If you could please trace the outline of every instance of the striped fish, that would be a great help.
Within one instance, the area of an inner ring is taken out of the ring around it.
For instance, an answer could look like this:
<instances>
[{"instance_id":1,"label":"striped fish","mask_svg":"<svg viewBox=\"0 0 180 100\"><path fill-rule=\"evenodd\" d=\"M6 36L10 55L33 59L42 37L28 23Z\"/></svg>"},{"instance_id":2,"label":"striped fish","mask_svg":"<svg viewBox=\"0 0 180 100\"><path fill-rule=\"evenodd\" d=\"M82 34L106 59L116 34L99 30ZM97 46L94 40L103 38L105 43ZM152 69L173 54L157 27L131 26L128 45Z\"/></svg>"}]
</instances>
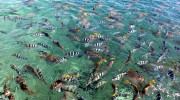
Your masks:
<instances>
[{"instance_id":1,"label":"striped fish","mask_svg":"<svg viewBox=\"0 0 180 100\"><path fill-rule=\"evenodd\" d=\"M67 58L66 57L62 57L64 58L58 59L60 60L55 63L60 64L66 62L67 62Z\"/></svg>"},{"instance_id":2,"label":"striped fish","mask_svg":"<svg viewBox=\"0 0 180 100\"><path fill-rule=\"evenodd\" d=\"M81 53L79 52L68 52L64 55L68 56L72 56L70 57L77 56Z\"/></svg>"},{"instance_id":3,"label":"striped fish","mask_svg":"<svg viewBox=\"0 0 180 100\"><path fill-rule=\"evenodd\" d=\"M103 35L98 35L97 38L101 41L105 41L110 39L108 38L107 38Z\"/></svg>"},{"instance_id":4,"label":"striped fish","mask_svg":"<svg viewBox=\"0 0 180 100\"><path fill-rule=\"evenodd\" d=\"M25 44L25 47L32 48L36 48L38 46L34 44Z\"/></svg>"},{"instance_id":5,"label":"striped fish","mask_svg":"<svg viewBox=\"0 0 180 100\"><path fill-rule=\"evenodd\" d=\"M105 70L104 72L99 73L94 76L93 81L94 82L98 81L100 78L106 74Z\"/></svg>"},{"instance_id":6,"label":"striped fish","mask_svg":"<svg viewBox=\"0 0 180 100\"><path fill-rule=\"evenodd\" d=\"M83 40L85 43L89 43L92 42L92 39L88 38L83 38L82 42Z\"/></svg>"},{"instance_id":7,"label":"striped fish","mask_svg":"<svg viewBox=\"0 0 180 100\"><path fill-rule=\"evenodd\" d=\"M37 34L33 34L32 36L39 37L45 36L45 34L41 33L35 33Z\"/></svg>"},{"instance_id":8,"label":"striped fish","mask_svg":"<svg viewBox=\"0 0 180 100\"><path fill-rule=\"evenodd\" d=\"M80 38L77 37L72 34L67 34L66 36L72 40L76 41L80 41Z\"/></svg>"},{"instance_id":9,"label":"striped fish","mask_svg":"<svg viewBox=\"0 0 180 100\"><path fill-rule=\"evenodd\" d=\"M46 44L42 43L37 43L37 45L39 45L45 48L49 48L50 47Z\"/></svg>"},{"instance_id":10,"label":"striped fish","mask_svg":"<svg viewBox=\"0 0 180 100\"><path fill-rule=\"evenodd\" d=\"M39 80L42 80L46 85L47 83L45 81L43 76L42 73L41 69L38 68L36 71L38 76L37 76Z\"/></svg>"},{"instance_id":11,"label":"striped fish","mask_svg":"<svg viewBox=\"0 0 180 100\"><path fill-rule=\"evenodd\" d=\"M96 47L101 47L103 44L103 42L99 42L101 43L94 43L93 46Z\"/></svg>"},{"instance_id":12,"label":"striped fish","mask_svg":"<svg viewBox=\"0 0 180 100\"><path fill-rule=\"evenodd\" d=\"M17 58L23 59L27 59L27 58L19 54L15 53L11 55L14 56Z\"/></svg>"},{"instance_id":13,"label":"striped fish","mask_svg":"<svg viewBox=\"0 0 180 100\"><path fill-rule=\"evenodd\" d=\"M98 88L105 84L106 83L108 82L106 81L100 81L100 83L99 81L95 87Z\"/></svg>"},{"instance_id":14,"label":"striped fish","mask_svg":"<svg viewBox=\"0 0 180 100\"><path fill-rule=\"evenodd\" d=\"M153 66L153 71L159 71L165 68L163 67L165 66Z\"/></svg>"},{"instance_id":15,"label":"striped fish","mask_svg":"<svg viewBox=\"0 0 180 100\"><path fill-rule=\"evenodd\" d=\"M112 79L112 81L116 81L121 79L121 78L128 73L125 72L123 73L121 73L117 75L117 76Z\"/></svg>"},{"instance_id":16,"label":"striped fish","mask_svg":"<svg viewBox=\"0 0 180 100\"><path fill-rule=\"evenodd\" d=\"M79 74L75 75L72 75L72 76L68 74L67 74L63 76L60 80L64 82L72 82L76 80L79 76Z\"/></svg>"},{"instance_id":17,"label":"striped fish","mask_svg":"<svg viewBox=\"0 0 180 100\"><path fill-rule=\"evenodd\" d=\"M93 51L98 52L103 52L104 50L100 48L94 48Z\"/></svg>"},{"instance_id":18,"label":"striped fish","mask_svg":"<svg viewBox=\"0 0 180 100\"><path fill-rule=\"evenodd\" d=\"M20 76L21 72L19 68L18 68L13 64L10 65L13 70L15 70Z\"/></svg>"},{"instance_id":19,"label":"striped fish","mask_svg":"<svg viewBox=\"0 0 180 100\"><path fill-rule=\"evenodd\" d=\"M145 65L149 62L147 61L140 61L136 64L140 66Z\"/></svg>"}]
</instances>

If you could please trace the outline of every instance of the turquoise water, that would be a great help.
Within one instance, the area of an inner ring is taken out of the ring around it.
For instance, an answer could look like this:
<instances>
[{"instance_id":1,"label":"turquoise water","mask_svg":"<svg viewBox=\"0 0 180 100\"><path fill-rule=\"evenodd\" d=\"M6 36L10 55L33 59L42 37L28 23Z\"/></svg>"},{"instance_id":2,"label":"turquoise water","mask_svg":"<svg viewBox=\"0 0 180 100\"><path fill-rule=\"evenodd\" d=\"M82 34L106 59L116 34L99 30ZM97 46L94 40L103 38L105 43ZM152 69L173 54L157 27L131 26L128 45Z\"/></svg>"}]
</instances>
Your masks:
<instances>
[{"instance_id":1,"label":"turquoise water","mask_svg":"<svg viewBox=\"0 0 180 100\"><path fill-rule=\"evenodd\" d=\"M65 75L69 74L71 76L78 74L80 75L74 80L76 81L64 83L64 87L73 85L78 94L78 95L72 92L69 93L67 100L81 100L80 97L82 97L86 100L132 100L135 93L135 91L132 85L125 82L126 81L136 77L134 76L129 78L128 75L124 75L117 81L112 80L119 74L127 72L131 69L135 71L145 79L145 82L136 83L139 85L139 96L135 99L146 100L157 100L157 92L160 92L161 98L163 100L180 100L180 78L179 80L180 57L180 1L176 0L98 0L100 1L92 0L0 0L0 62L0 98L3 100L9 100L5 97L3 88L6 83L7 76L9 77L8 84L9 89L15 98L15 100L61 100L66 99L63 97L67 90L59 92L57 90L58 88L51 90L50 87L54 82ZM99 49L96 54L107 60L102 62L97 73L106 72L98 81L93 82L86 86L88 79L94 75L95 63L96 59L85 53L85 51ZM30 90L38 92L34 94L29 94L22 90L16 80L18 73L10 67L11 63L20 69L21 74ZM44 79L47 84L45 84L40 80L29 72L24 70L25 64L30 64L35 69L41 69ZM56 57L61 58L66 57L67 61L60 64L55 63L47 58L47 60L41 57L48 57L38 51L43 51ZM155 80L157 82L153 84L154 88L149 94L142 95L141 91L151 80ZM112 84L118 84L117 96L113 97L114 90ZM52 42L53 40L57 40L65 49L64 50ZM69 52L78 52L79 56L72 56L65 55ZM106 69L107 65L111 60L111 58L114 58L112 66L107 70ZM43 32L45 32L51 37L45 36L32 36ZM78 41L68 38L67 34L70 34L78 38ZM26 44L33 44L38 46L34 48L26 47ZM102 81L106 82L103 85L96 88L96 85ZM94 36L90 42L84 41L84 39L88 39L90 36ZM36 44L41 43L48 45L49 48L45 48L41 45ZM12 55L16 53L23 56L19 58ZM142 61L147 62L142 66L137 64ZM102 45L96 47L96 43L102 43ZM99 36L102 35L104 40ZM130 57L128 62L128 56ZM23 59L24 57L28 59Z\"/></svg>"}]
</instances>

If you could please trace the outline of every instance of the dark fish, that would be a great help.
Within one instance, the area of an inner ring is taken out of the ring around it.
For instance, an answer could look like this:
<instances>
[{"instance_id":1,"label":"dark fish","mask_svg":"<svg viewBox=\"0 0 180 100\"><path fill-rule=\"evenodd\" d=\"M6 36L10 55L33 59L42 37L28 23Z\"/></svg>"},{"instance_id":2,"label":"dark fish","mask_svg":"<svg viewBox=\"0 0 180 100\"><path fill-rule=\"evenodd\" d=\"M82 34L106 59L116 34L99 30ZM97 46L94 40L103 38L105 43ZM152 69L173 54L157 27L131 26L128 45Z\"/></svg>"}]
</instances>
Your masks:
<instances>
[{"instance_id":1,"label":"dark fish","mask_svg":"<svg viewBox=\"0 0 180 100\"><path fill-rule=\"evenodd\" d=\"M172 70L170 70L168 71L168 75L173 81L174 79L174 74Z\"/></svg>"},{"instance_id":2,"label":"dark fish","mask_svg":"<svg viewBox=\"0 0 180 100\"><path fill-rule=\"evenodd\" d=\"M117 96L118 88L118 84L116 83L112 83L112 84L114 91L113 96L112 94L113 97Z\"/></svg>"},{"instance_id":3,"label":"dark fish","mask_svg":"<svg viewBox=\"0 0 180 100\"><path fill-rule=\"evenodd\" d=\"M13 64L10 65L13 70L15 70L20 76L21 72L19 68L18 68Z\"/></svg>"},{"instance_id":4,"label":"dark fish","mask_svg":"<svg viewBox=\"0 0 180 100\"><path fill-rule=\"evenodd\" d=\"M54 45L55 44L62 49L65 50L65 48L60 44L61 43L56 40L53 40Z\"/></svg>"},{"instance_id":5,"label":"dark fish","mask_svg":"<svg viewBox=\"0 0 180 100\"><path fill-rule=\"evenodd\" d=\"M6 97L10 100L15 100L15 98L11 92L10 91L8 85L8 80L10 79L7 79L5 84L4 87L4 93L5 97Z\"/></svg>"},{"instance_id":6,"label":"dark fish","mask_svg":"<svg viewBox=\"0 0 180 100\"><path fill-rule=\"evenodd\" d=\"M37 43L37 45L40 45L45 48L49 48L50 47L46 44L42 43Z\"/></svg>"},{"instance_id":7,"label":"dark fish","mask_svg":"<svg viewBox=\"0 0 180 100\"><path fill-rule=\"evenodd\" d=\"M32 48L36 48L38 46L34 44L25 44L25 47Z\"/></svg>"},{"instance_id":8,"label":"dark fish","mask_svg":"<svg viewBox=\"0 0 180 100\"><path fill-rule=\"evenodd\" d=\"M80 28L74 28L76 29L71 28L70 27L69 32L76 33L80 32Z\"/></svg>"},{"instance_id":9,"label":"dark fish","mask_svg":"<svg viewBox=\"0 0 180 100\"><path fill-rule=\"evenodd\" d=\"M159 91L158 91L156 96L156 100L161 100L161 95Z\"/></svg>"},{"instance_id":10,"label":"dark fish","mask_svg":"<svg viewBox=\"0 0 180 100\"><path fill-rule=\"evenodd\" d=\"M30 73L36 77L39 78L39 76L35 69L30 65L28 64L27 63L24 67L26 71Z\"/></svg>"},{"instance_id":11,"label":"dark fish","mask_svg":"<svg viewBox=\"0 0 180 100\"><path fill-rule=\"evenodd\" d=\"M0 30L0 33L6 34L8 33L2 30Z\"/></svg>"},{"instance_id":12,"label":"dark fish","mask_svg":"<svg viewBox=\"0 0 180 100\"><path fill-rule=\"evenodd\" d=\"M101 43L94 43L93 46L96 47L101 47L103 44L103 42L99 42Z\"/></svg>"},{"instance_id":13,"label":"dark fish","mask_svg":"<svg viewBox=\"0 0 180 100\"><path fill-rule=\"evenodd\" d=\"M101 41L105 41L110 39L108 38L107 38L103 35L98 35L97 38Z\"/></svg>"},{"instance_id":14,"label":"dark fish","mask_svg":"<svg viewBox=\"0 0 180 100\"><path fill-rule=\"evenodd\" d=\"M129 51L128 59L125 61L125 64L128 65L131 59L131 52Z\"/></svg>"},{"instance_id":15,"label":"dark fish","mask_svg":"<svg viewBox=\"0 0 180 100\"><path fill-rule=\"evenodd\" d=\"M49 34L45 32L40 32L43 34L47 37L52 38Z\"/></svg>"},{"instance_id":16,"label":"dark fish","mask_svg":"<svg viewBox=\"0 0 180 100\"><path fill-rule=\"evenodd\" d=\"M30 94L36 94L36 92L29 89L26 83L25 82L25 81L22 76L21 77L20 75L16 77L16 81L20 86L21 90L22 90L27 93Z\"/></svg>"},{"instance_id":17,"label":"dark fish","mask_svg":"<svg viewBox=\"0 0 180 100\"><path fill-rule=\"evenodd\" d=\"M27 59L27 58L20 55L20 54L15 53L11 55L14 56L17 58L23 59Z\"/></svg>"},{"instance_id":18,"label":"dark fish","mask_svg":"<svg viewBox=\"0 0 180 100\"><path fill-rule=\"evenodd\" d=\"M66 36L72 40L76 41L80 41L81 39L77 37L72 34L67 34Z\"/></svg>"}]
</instances>

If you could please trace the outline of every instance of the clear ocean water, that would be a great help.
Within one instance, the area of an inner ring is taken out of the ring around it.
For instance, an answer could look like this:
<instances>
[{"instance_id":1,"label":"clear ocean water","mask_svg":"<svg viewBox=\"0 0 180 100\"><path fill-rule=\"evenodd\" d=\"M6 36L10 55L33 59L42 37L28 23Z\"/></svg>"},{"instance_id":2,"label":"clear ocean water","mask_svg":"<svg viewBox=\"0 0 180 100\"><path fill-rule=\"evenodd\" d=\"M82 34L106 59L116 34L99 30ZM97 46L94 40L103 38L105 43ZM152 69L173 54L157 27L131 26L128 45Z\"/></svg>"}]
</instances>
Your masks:
<instances>
[{"instance_id":1,"label":"clear ocean water","mask_svg":"<svg viewBox=\"0 0 180 100\"><path fill-rule=\"evenodd\" d=\"M7 85L9 90L16 100L180 100L180 14L180 0L0 0L0 100L11 100L3 87ZM36 93L28 93L25 89L21 88L23 82L31 90ZM50 88L54 82L60 84L51 90ZM17 76L21 76L24 80L22 82L18 82ZM39 74L37 69L40 69L43 77ZM12 68L12 64L16 67L18 71ZM26 68L28 64L32 67L30 69ZM148 84L154 80L154 83ZM146 90L145 94L142 90ZM42 81L43 79L47 84Z\"/></svg>"}]
</instances>

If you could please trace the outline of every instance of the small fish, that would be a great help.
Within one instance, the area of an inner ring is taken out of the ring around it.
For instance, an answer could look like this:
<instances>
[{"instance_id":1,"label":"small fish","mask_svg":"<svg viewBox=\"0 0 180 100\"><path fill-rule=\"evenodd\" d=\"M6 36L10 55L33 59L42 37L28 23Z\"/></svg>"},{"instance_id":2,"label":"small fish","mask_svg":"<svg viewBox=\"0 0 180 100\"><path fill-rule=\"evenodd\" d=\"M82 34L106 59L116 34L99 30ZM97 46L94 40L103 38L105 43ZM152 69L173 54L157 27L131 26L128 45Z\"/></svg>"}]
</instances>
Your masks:
<instances>
[{"instance_id":1,"label":"small fish","mask_svg":"<svg viewBox=\"0 0 180 100\"><path fill-rule=\"evenodd\" d=\"M52 90L56 88L62 87L66 82L65 82L61 80L56 80L50 87L51 91Z\"/></svg>"},{"instance_id":2,"label":"small fish","mask_svg":"<svg viewBox=\"0 0 180 100\"><path fill-rule=\"evenodd\" d=\"M173 81L175 77L173 71L172 70L168 70L168 74L167 74Z\"/></svg>"},{"instance_id":3,"label":"small fish","mask_svg":"<svg viewBox=\"0 0 180 100\"><path fill-rule=\"evenodd\" d=\"M38 46L34 44L25 44L25 47L32 48L36 48Z\"/></svg>"},{"instance_id":4,"label":"small fish","mask_svg":"<svg viewBox=\"0 0 180 100\"><path fill-rule=\"evenodd\" d=\"M37 76L39 80L41 80L46 84L47 84L44 79L44 78L40 69L38 68L36 71L38 76Z\"/></svg>"},{"instance_id":5,"label":"small fish","mask_svg":"<svg viewBox=\"0 0 180 100\"><path fill-rule=\"evenodd\" d=\"M107 72L103 72L96 74L93 79L93 82L95 82L99 80L99 78L100 80L102 76L103 77L106 73Z\"/></svg>"},{"instance_id":6,"label":"small fish","mask_svg":"<svg viewBox=\"0 0 180 100\"><path fill-rule=\"evenodd\" d=\"M60 64L66 62L67 62L67 58L66 57L62 57L64 58L58 59L60 60L55 63Z\"/></svg>"},{"instance_id":7,"label":"small fish","mask_svg":"<svg viewBox=\"0 0 180 100\"><path fill-rule=\"evenodd\" d=\"M76 33L82 32L80 30L80 28L74 28L76 29L70 28L69 27L69 32Z\"/></svg>"},{"instance_id":8,"label":"small fish","mask_svg":"<svg viewBox=\"0 0 180 100\"><path fill-rule=\"evenodd\" d=\"M72 82L76 80L79 76L79 74L75 75L72 75L72 76L68 74L65 74L60 80L64 82Z\"/></svg>"},{"instance_id":9,"label":"small fish","mask_svg":"<svg viewBox=\"0 0 180 100\"><path fill-rule=\"evenodd\" d=\"M17 58L24 59L28 59L25 57L20 55L20 54L15 53L11 55L14 56Z\"/></svg>"},{"instance_id":10,"label":"small fish","mask_svg":"<svg viewBox=\"0 0 180 100\"><path fill-rule=\"evenodd\" d=\"M158 91L156 95L156 100L161 100L161 95L159 91Z\"/></svg>"},{"instance_id":11,"label":"small fish","mask_svg":"<svg viewBox=\"0 0 180 100\"><path fill-rule=\"evenodd\" d=\"M58 63L59 59L59 58L48 53L40 56L38 57L43 58L46 60L54 63Z\"/></svg>"},{"instance_id":12,"label":"small fish","mask_svg":"<svg viewBox=\"0 0 180 100\"><path fill-rule=\"evenodd\" d=\"M74 93L76 95L78 95L78 90L77 92L76 87L68 86L61 86L63 87L59 88L58 92L64 91L68 91Z\"/></svg>"},{"instance_id":13,"label":"small fish","mask_svg":"<svg viewBox=\"0 0 180 100\"><path fill-rule=\"evenodd\" d=\"M123 73L121 73L117 75L117 76L112 79L112 81L116 81L121 79L121 78L128 73L125 72Z\"/></svg>"},{"instance_id":14,"label":"small fish","mask_svg":"<svg viewBox=\"0 0 180 100\"><path fill-rule=\"evenodd\" d=\"M40 32L46 36L44 37L52 38L49 34L45 32Z\"/></svg>"},{"instance_id":15,"label":"small fish","mask_svg":"<svg viewBox=\"0 0 180 100\"><path fill-rule=\"evenodd\" d=\"M83 41L87 43L90 43L92 40L93 39L87 38L83 38Z\"/></svg>"},{"instance_id":16,"label":"small fish","mask_svg":"<svg viewBox=\"0 0 180 100\"><path fill-rule=\"evenodd\" d=\"M25 82L25 81L22 76L20 76L20 75L15 78L15 79L18 84L19 84L21 89L25 92L29 94L36 94L37 92L30 90Z\"/></svg>"},{"instance_id":17,"label":"small fish","mask_svg":"<svg viewBox=\"0 0 180 100\"><path fill-rule=\"evenodd\" d=\"M98 35L97 38L101 41L105 41L110 39L106 37L103 35Z\"/></svg>"},{"instance_id":18,"label":"small fish","mask_svg":"<svg viewBox=\"0 0 180 100\"><path fill-rule=\"evenodd\" d=\"M46 35L42 33L37 33L32 35L32 36L37 37L41 37Z\"/></svg>"},{"instance_id":19,"label":"small fish","mask_svg":"<svg viewBox=\"0 0 180 100\"><path fill-rule=\"evenodd\" d=\"M10 65L13 70L15 70L20 76L21 72L19 68L18 68L13 64Z\"/></svg>"},{"instance_id":20,"label":"small fish","mask_svg":"<svg viewBox=\"0 0 180 100\"><path fill-rule=\"evenodd\" d=\"M158 67L158 65L154 65L153 67L152 65L152 70L155 71L160 71L164 69L164 66L159 65Z\"/></svg>"},{"instance_id":21,"label":"small fish","mask_svg":"<svg viewBox=\"0 0 180 100\"><path fill-rule=\"evenodd\" d=\"M80 52L68 52L64 55L68 56L72 56L71 57L80 55Z\"/></svg>"},{"instance_id":22,"label":"small fish","mask_svg":"<svg viewBox=\"0 0 180 100\"><path fill-rule=\"evenodd\" d=\"M56 40L53 40L54 45L55 44L62 49L65 50L65 48L60 44L61 43Z\"/></svg>"},{"instance_id":23,"label":"small fish","mask_svg":"<svg viewBox=\"0 0 180 100\"><path fill-rule=\"evenodd\" d=\"M67 34L66 36L72 40L76 41L80 41L81 39L77 37L72 34Z\"/></svg>"},{"instance_id":24,"label":"small fish","mask_svg":"<svg viewBox=\"0 0 180 100\"><path fill-rule=\"evenodd\" d=\"M93 46L96 47L101 47L103 44L103 42L99 42L101 43L94 43Z\"/></svg>"},{"instance_id":25,"label":"small fish","mask_svg":"<svg viewBox=\"0 0 180 100\"><path fill-rule=\"evenodd\" d=\"M98 52L103 52L104 50L100 48L93 48L93 51Z\"/></svg>"},{"instance_id":26,"label":"small fish","mask_svg":"<svg viewBox=\"0 0 180 100\"><path fill-rule=\"evenodd\" d=\"M149 62L147 61L139 61L137 64L137 65L142 66L147 64Z\"/></svg>"},{"instance_id":27,"label":"small fish","mask_svg":"<svg viewBox=\"0 0 180 100\"><path fill-rule=\"evenodd\" d=\"M142 92L143 96L145 94L150 95L147 93L149 88L152 87L154 88L154 85L152 84L156 83L155 80L151 80L144 88L143 86Z\"/></svg>"},{"instance_id":28,"label":"small fish","mask_svg":"<svg viewBox=\"0 0 180 100\"><path fill-rule=\"evenodd\" d=\"M131 52L129 50L129 54L127 60L125 62L126 65L128 65L131 59Z\"/></svg>"},{"instance_id":29,"label":"small fish","mask_svg":"<svg viewBox=\"0 0 180 100\"><path fill-rule=\"evenodd\" d=\"M94 62L101 62L103 59L103 57L98 53L92 50L87 50L83 53L86 54L88 58Z\"/></svg>"},{"instance_id":30,"label":"small fish","mask_svg":"<svg viewBox=\"0 0 180 100\"><path fill-rule=\"evenodd\" d=\"M15 100L15 98L11 92L10 91L8 86L8 82L9 78L8 77L4 86L4 93L5 97L6 97L10 100Z\"/></svg>"},{"instance_id":31,"label":"small fish","mask_svg":"<svg viewBox=\"0 0 180 100\"><path fill-rule=\"evenodd\" d=\"M95 87L98 88L107 83L107 81L100 81L100 83L99 81Z\"/></svg>"},{"instance_id":32,"label":"small fish","mask_svg":"<svg viewBox=\"0 0 180 100\"><path fill-rule=\"evenodd\" d=\"M42 43L37 43L37 45L40 45L45 48L49 48L50 47L46 44Z\"/></svg>"},{"instance_id":33,"label":"small fish","mask_svg":"<svg viewBox=\"0 0 180 100\"><path fill-rule=\"evenodd\" d=\"M113 97L117 96L118 88L118 84L116 83L112 83L112 84L114 91L113 96L112 94Z\"/></svg>"}]
</instances>

